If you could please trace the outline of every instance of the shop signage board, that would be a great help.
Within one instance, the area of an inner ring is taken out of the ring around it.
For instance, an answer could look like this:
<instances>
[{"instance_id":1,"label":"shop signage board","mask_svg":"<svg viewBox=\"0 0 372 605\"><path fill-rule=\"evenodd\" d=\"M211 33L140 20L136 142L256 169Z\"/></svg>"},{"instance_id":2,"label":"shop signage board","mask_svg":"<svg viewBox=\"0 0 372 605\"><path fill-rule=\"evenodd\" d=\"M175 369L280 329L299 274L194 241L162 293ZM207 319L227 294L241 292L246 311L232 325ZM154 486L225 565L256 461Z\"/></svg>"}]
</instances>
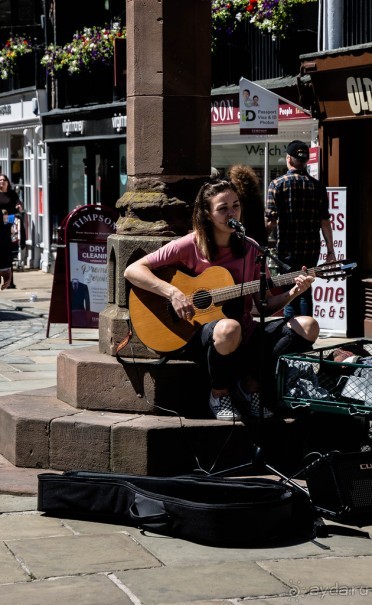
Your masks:
<instances>
[{"instance_id":1,"label":"shop signage board","mask_svg":"<svg viewBox=\"0 0 372 605\"><path fill-rule=\"evenodd\" d=\"M98 328L99 314L105 307L107 303L107 237L115 233L117 216L116 212L110 208L100 205L84 205L73 210L63 221L59 230L59 237L47 331L48 338L50 323L68 323L69 340L71 344L71 328Z\"/></svg>"},{"instance_id":2,"label":"shop signage board","mask_svg":"<svg viewBox=\"0 0 372 605\"><path fill-rule=\"evenodd\" d=\"M279 96L260 86L242 77L239 83L240 130L240 135L257 135L278 134L278 128Z\"/></svg>"},{"instance_id":3,"label":"shop signage board","mask_svg":"<svg viewBox=\"0 0 372 605\"><path fill-rule=\"evenodd\" d=\"M211 105L211 126L221 126L235 124L240 125L240 119L239 94L232 94L228 95L218 95L212 96ZM285 122L293 120L309 120L309 114L297 107L289 103L285 102L279 98L278 113L278 122Z\"/></svg>"},{"instance_id":4,"label":"shop signage board","mask_svg":"<svg viewBox=\"0 0 372 605\"><path fill-rule=\"evenodd\" d=\"M322 279L316 278L313 284L312 290L313 296L313 313L320 326L320 333L323 335L330 335L343 337L347 335L347 280L331 280L328 282ZM327 190L329 201L330 218L332 227L334 248L336 260L346 260L346 187L333 188L328 186ZM319 260L319 264L326 262L327 248L321 233L321 248Z\"/></svg>"},{"instance_id":5,"label":"shop signage board","mask_svg":"<svg viewBox=\"0 0 372 605\"><path fill-rule=\"evenodd\" d=\"M319 180L319 175L320 153L320 147L318 146L314 146L309 148L309 159L307 163L307 169L310 175L315 178Z\"/></svg>"}]
</instances>

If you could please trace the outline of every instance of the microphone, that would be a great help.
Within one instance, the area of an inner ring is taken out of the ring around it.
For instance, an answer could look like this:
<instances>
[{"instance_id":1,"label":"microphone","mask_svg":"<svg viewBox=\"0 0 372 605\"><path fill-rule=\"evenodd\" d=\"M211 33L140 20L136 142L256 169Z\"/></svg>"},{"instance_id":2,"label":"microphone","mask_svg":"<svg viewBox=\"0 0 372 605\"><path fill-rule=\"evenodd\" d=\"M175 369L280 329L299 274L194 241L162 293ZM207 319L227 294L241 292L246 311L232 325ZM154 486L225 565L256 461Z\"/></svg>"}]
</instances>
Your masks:
<instances>
[{"instance_id":1,"label":"microphone","mask_svg":"<svg viewBox=\"0 0 372 605\"><path fill-rule=\"evenodd\" d=\"M245 233L245 229L242 223L233 218L230 218L227 222L228 227L232 228L241 233Z\"/></svg>"}]
</instances>

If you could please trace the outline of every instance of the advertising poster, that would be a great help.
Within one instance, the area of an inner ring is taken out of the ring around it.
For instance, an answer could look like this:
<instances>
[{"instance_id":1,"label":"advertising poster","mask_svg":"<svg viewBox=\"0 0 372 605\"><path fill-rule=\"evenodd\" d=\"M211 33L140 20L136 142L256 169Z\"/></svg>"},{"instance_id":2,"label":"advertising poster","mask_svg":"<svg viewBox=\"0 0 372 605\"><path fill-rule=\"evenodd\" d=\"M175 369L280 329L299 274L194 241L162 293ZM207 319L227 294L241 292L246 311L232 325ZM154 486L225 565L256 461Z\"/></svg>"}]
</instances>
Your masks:
<instances>
[{"instance_id":1,"label":"advertising poster","mask_svg":"<svg viewBox=\"0 0 372 605\"><path fill-rule=\"evenodd\" d=\"M71 344L71 328L99 328L99 314L105 307L107 303L108 274L107 243L107 238L116 232L117 211L102 205L85 205L72 210L68 216L64 218L59 230L57 253L48 322L47 333L48 338L50 323L68 323L69 340Z\"/></svg>"},{"instance_id":2,"label":"advertising poster","mask_svg":"<svg viewBox=\"0 0 372 605\"><path fill-rule=\"evenodd\" d=\"M278 134L278 117L279 97L266 89L242 77L239 84L240 129L240 134L245 135L255 135Z\"/></svg>"},{"instance_id":3,"label":"advertising poster","mask_svg":"<svg viewBox=\"0 0 372 605\"><path fill-rule=\"evenodd\" d=\"M319 324L320 328L320 333L325 336L330 335L344 337L347 333L347 279L332 280L328 281L320 278L316 278L312 286L314 308L313 313ZM333 233L334 248L336 260L346 260L346 187L333 188L329 187L327 190L329 198L329 208L331 216L331 222ZM326 262L327 248L321 233L321 248L318 266Z\"/></svg>"},{"instance_id":4,"label":"advertising poster","mask_svg":"<svg viewBox=\"0 0 372 605\"><path fill-rule=\"evenodd\" d=\"M70 287L72 319L72 327L87 327L98 328L99 314L105 307L107 303L107 242L92 243L70 242Z\"/></svg>"}]
</instances>

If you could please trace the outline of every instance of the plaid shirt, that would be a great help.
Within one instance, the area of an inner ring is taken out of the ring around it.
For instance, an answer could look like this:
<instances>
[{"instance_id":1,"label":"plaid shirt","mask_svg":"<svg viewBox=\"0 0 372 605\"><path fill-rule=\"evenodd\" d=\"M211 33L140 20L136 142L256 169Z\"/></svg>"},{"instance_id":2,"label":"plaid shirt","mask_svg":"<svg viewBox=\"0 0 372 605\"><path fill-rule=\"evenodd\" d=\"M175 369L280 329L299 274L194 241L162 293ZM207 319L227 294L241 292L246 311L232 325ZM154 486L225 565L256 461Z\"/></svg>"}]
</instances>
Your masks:
<instances>
[{"instance_id":1,"label":"plaid shirt","mask_svg":"<svg viewBox=\"0 0 372 605\"><path fill-rule=\"evenodd\" d=\"M309 175L306 170L289 169L286 174L273 180L269 185L267 201L267 210L276 212L278 216L277 229L277 245L278 255L280 259L291 258L294 262L297 258L299 262L307 257L315 262L320 252L320 223L322 219L330 219L329 206L326 188L316 179Z\"/></svg>"}]
</instances>

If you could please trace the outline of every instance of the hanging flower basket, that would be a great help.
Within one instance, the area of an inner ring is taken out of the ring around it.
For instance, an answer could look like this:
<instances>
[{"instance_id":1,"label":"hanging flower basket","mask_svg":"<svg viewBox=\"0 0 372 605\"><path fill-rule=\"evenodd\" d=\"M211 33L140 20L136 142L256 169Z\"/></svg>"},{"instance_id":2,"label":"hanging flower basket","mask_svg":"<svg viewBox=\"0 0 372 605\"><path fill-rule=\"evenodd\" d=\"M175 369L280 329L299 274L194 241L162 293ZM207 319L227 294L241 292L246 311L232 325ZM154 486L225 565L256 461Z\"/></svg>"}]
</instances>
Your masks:
<instances>
[{"instance_id":1,"label":"hanging flower basket","mask_svg":"<svg viewBox=\"0 0 372 605\"><path fill-rule=\"evenodd\" d=\"M126 33L124 28L119 21L115 21L111 26L85 28L81 31L74 34L72 41L63 46L51 45L48 46L44 55L41 60L41 64L46 68L48 73L55 76L62 71L72 74L78 74L91 70L98 65L111 65L113 60L114 52L114 40L117 38L125 38Z\"/></svg>"},{"instance_id":2,"label":"hanging flower basket","mask_svg":"<svg viewBox=\"0 0 372 605\"><path fill-rule=\"evenodd\" d=\"M273 38L281 37L284 38L287 34L293 21L293 10L296 5L307 4L317 0L212 0L212 22L214 46L220 32L232 33L241 21L247 20L262 31L270 33Z\"/></svg>"},{"instance_id":3,"label":"hanging flower basket","mask_svg":"<svg viewBox=\"0 0 372 605\"><path fill-rule=\"evenodd\" d=\"M0 50L0 79L5 80L9 79L13 75L14 75L17 69L17 65L19 58L29 53L33 52L31 41L24 36L14 36L7 40Z\"/></svg>"}]
</instances>

